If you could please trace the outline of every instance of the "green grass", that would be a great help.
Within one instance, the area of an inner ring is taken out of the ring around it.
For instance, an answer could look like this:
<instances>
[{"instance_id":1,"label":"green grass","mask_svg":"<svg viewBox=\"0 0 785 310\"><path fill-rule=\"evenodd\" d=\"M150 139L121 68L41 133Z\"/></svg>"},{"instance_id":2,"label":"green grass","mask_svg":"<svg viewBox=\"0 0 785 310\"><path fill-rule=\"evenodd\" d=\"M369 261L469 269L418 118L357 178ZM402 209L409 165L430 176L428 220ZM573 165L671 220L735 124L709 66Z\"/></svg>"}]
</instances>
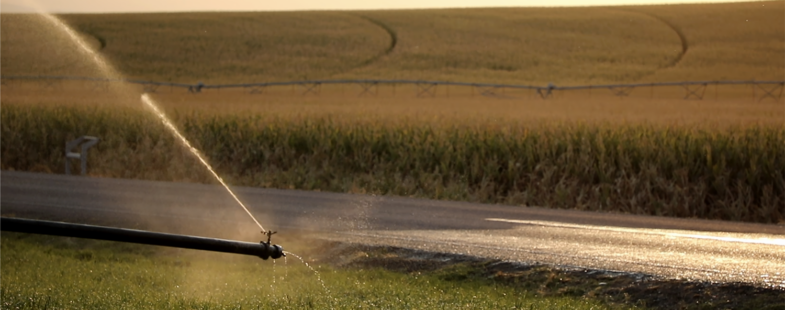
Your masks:
<instances>
[{"instance_id":1,"label":"green grass","mask_svg":"<svg viewBox=\"0 0 785 310\"><path fill-rule=\"evenodd\" d=\"M429 125L401 120L385 123L324 117L278 118L271 116L206 115L195 113L173 115L184 133L230 184L238 185L422 197L426 198L681 217L729 220L780 224L785 217L785 127L748 125L719 129L709 129L656 125L551 124L525 125L514 123L434 123ZM199 165L148 112L121 108L21 106L5 104L2 115L2 168L27 171L60 172L63 166L63 142L85 133L101 137L102 141L91 151L88 163L91 176L215 183L205 169L192 169Z\"/></svg>"},{"instance_id":2,"label":"green grass","mask_svg":"<svg viewBox=\"0 0 785 310\"><path fill-rule=\"evenodd\" d=\"M782 1L759 2L580 8L520 8L304 12L121 14L66 15L60 16L79 32L126 77L192 83L200 80L206 83L246 82L340 78L396 78L529 84L584 84L695 80L782 79L785 73L785 33ZM2 20L2 72L7 75L62 74L100 76L59 32L36 18L4 14Z\"/></svg>"},{"instance_id":3,"label":"green grass","mask_svg":"<svg viewBox=\"0 0 785 310\"><path fill-rule=\"evenodd\" d=\"M291 257L285 265L282 260L274 262L250 257L171 250L160 252L158 248L99 241L9 233L2 234L2 307L6 309L464 309L603 309L614 308L589 298L569 297L540 297L536 292L500 283L488 278L472 276L460 268L432 273L414 274L397 273L380 269L350 270L316 266L325 287L321 285L315 274Z\"/></svg>"}]
</instances>

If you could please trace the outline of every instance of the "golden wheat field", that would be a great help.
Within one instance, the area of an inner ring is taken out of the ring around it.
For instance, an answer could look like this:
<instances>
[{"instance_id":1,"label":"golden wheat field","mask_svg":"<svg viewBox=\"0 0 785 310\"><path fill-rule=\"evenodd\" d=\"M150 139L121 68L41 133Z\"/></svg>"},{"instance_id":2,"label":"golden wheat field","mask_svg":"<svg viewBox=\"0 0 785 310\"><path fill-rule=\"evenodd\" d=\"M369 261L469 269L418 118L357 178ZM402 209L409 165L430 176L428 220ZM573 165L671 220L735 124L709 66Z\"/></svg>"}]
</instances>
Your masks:
<instances>
[{"instance_id":1,"label":"golden wheat field","mask_svg":"<svg viewBox=\"0 0 785 310\"><path fill-rule=\"evenodd\" d=\"M358 84L219 89L190 93L183 88L159 87L151 95L232 185L378 194L668 216L774 223L785 222L785 104L777 86L705 85L700 98L683 99L696 88L640 86L620 98L607 89L560 91L544 100L534 90L496 89L439 85L424 97L419 86L407 84L378 85L366 92ZM61 15L80 37L126 77L147 80L210 84L318 79L412 79L546 85L571 85L699 80L782 80L785 75L785 2L582 8L549 8L315 12ZM102 139L89 163L92 176L212 183L209 173L194 169L194 160L138 101L144 87L88 81L2 80L1 169L60 173L64 141L83 134L97 135ZM2 15L0 43L3 75L72 75L106 78L105 74L65 36L33 15Z\"/></svg>"},{"instance_id":2,"label":"golden wheat field","mask_svg":"<svg viewBox=\"0 0 785 310\"><path fill-rule=\"evenodd\" d=\"M440 80L544 85L550 82L560 85L695 80L781 80L785 74L785 32L782 0L744 3L580 8L530 8L309 12L62 15L63 19L82 34L128 78L194 83L198 81L217 83L350 78ZM48 43L57 40L51 31L29 31L37 27L34 17L4 14L2 20L2 71L4 75L64 74L71 72L93 73L65 50L53 51L47 49Z\"/></svg>"}]
</instances>

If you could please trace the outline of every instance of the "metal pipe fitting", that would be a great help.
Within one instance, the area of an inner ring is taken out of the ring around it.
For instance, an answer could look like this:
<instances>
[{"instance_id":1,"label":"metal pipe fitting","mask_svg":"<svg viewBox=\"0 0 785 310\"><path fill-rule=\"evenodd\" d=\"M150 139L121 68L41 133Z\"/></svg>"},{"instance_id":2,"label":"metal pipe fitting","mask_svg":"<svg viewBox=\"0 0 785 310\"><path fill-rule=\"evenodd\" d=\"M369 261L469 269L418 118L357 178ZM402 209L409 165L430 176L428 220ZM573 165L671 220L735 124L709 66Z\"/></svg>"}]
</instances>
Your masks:
<instances>
[{"instance_id":1,"label":"metal pipe fitting","mask_svg":"<svg viewBox=\"0 0 785 310\"><path fill-rule=\"evenodd\" d=\"M252 255L257 256L265 260L269 258L275 259L285 256L282 246L265 242L255 243L193 236L162 233L138 230L79 224L16 218L1 217L0 222L0 230L6 231L49 235L114 241L163 246L219 252Z\"/></svg>"}]
</instances>

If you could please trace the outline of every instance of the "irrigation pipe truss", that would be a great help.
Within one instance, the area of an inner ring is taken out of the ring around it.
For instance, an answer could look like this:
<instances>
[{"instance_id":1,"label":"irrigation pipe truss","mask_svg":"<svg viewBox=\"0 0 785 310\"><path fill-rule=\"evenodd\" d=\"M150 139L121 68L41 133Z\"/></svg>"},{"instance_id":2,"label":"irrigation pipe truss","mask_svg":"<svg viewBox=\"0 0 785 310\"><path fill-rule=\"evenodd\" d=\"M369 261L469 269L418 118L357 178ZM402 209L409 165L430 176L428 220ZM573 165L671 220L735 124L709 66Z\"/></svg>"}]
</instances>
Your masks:
<instances>
[{"instance_id":1,"label":"irrigation pipe truss","mask_svg":"<svg viewBox=\"0 0 785 310\"><path fill-rule=\"evenodd\" d=\"M753 87L752 98L762 100L768 98L776 100L781 99L785 88L785 80L779 81L759 81L753 80L743 81L694 81L647 83L617 84L584 85L576 86L558 86L551 84L544 86L439 81L398 79L398 80L351 79L337 80L311 80L253 83L219 84L209 85L200 83L194 84L163 82L129 79L117 79L71 76L1 76L3 86L13 80L36 80L43 81L45 87L55 87L59 81L89 81L105 84L114 82L136 84L143 86L145 92L155 92L160 86L183 88L193 93L198 93L206 89L229 89L233 88L246 89L251 93L261 93L265 87L286 86L301 86L303 96L310 93L318 94L321 85L336 84L350 84L359 85L361 90L360 95L369 94L376 94L379 85L417 85L417 97L436 97L436 86L447 86L470 87L478 90L479 94L487 96L495 96L504 89L521 89L534 90L543 99L551 98L555 91L563 91L607 89L614 95L621 97L628 96L635 88L644 87L666 87L681 86L685 91L685 99L703 99L706 88L710 85L716 86L723 85L748 85Z\"/></svg>"}]
</instances>

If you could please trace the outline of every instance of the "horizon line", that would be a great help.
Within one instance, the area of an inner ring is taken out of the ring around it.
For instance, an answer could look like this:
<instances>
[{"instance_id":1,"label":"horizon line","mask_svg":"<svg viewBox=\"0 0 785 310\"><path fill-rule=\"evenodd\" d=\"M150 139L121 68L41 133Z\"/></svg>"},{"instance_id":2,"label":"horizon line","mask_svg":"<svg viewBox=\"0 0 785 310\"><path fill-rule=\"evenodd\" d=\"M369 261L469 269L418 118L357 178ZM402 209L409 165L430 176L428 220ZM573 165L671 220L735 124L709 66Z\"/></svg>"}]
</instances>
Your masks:
<instances>
[{"instance_id":1,"label":"horizon line","mask_svg":"<svg viewBox=\"0 0 785 310\"><path fill-rule=\"evenodd\" d=\"M302 12L325 11L373 11L416 10L463 9L493 9L516 8L578 8L601 7L644 6L671 5L719 4L765 2L773 2L777 0L643 0L632 0L638 2L632 2L628 0L602 0L589 4L576 4L574 0L558 0L545 5L534 4L520 5L489 4L476 6L472 5L404 7L324 7L326 6L309 8L295 7L275 7L268 9L255 7L245 8L237 7L221 8L199 7L192 9L178 9L127 8L109 9L99 7L95 9L71 8L66 9L57 7L51 8L37 9L17 3L8 3L8 1L0 1L0 13L43 13L60 14L95 14L176 13L261 12Z\"/></svg>"}]
</instances>

